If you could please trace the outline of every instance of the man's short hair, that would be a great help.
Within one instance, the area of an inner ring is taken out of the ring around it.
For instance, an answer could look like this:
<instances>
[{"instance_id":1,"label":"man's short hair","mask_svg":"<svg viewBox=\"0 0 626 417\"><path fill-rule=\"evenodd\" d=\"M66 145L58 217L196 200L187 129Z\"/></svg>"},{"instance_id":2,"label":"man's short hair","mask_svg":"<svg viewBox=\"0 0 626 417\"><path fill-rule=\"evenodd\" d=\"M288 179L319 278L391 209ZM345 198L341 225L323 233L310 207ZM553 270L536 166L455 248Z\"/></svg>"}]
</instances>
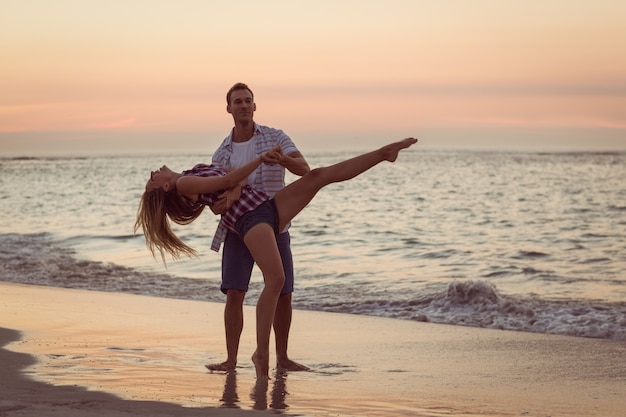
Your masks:
<instances>
[{"instance_id":1,"label":"man's short hair","mask_svg":"<svg viewBox=\"0 0 626 417\"><path fill-rule=\"evenodd\" d=\"M239 82L235 84L228 90L226 97L227 103L229 106L230 104L230 99L233 92L239 90L245 90L249 91L252 96L253 100L254 98L254 94L250 88L244 83Z\"/></svg>"}]
</instances>

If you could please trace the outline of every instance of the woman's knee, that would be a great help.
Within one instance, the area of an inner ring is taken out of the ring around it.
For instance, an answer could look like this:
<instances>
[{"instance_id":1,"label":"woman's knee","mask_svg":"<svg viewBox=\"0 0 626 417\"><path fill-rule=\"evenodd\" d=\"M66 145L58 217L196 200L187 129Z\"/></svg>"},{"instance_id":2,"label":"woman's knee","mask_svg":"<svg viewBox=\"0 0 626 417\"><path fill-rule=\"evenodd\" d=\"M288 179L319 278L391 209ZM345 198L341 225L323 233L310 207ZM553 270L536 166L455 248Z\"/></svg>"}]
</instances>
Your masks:
<instances>
[{"instance_id":1,"label":"woman's knee","mask_svg":"<svg viewBox=\"0 0 626 417\"><path fill-rule=\"evenodd\" d=\"M325 167L317 167L319 168L315 168L309 171L306 175L312 178L314 178L318 179L323 176L325 169Z\"/></svg>"},{"instance_id":2,"label":"woman's knee","mask_svg":"<svg viewBox=\"0 0 626 417\"><path fill-rule=\"evenodd\" d=\"M319 188L324 185L328 182L326 173L327 167L319 167L311 170L303 177L310 183L308 184L314 184Z\"/></svg>"},{"instance_id":3,"label":"woman's knee","mask_svg":"<svg viewBox=\"0 0 626 417\"><path fill-rule=\"evenodd\" d=\"M285 274L273 274L265 277L265 288L272 293L278 294L279 295L284 285L285 279Z\"/></svg>"}]
</instances>

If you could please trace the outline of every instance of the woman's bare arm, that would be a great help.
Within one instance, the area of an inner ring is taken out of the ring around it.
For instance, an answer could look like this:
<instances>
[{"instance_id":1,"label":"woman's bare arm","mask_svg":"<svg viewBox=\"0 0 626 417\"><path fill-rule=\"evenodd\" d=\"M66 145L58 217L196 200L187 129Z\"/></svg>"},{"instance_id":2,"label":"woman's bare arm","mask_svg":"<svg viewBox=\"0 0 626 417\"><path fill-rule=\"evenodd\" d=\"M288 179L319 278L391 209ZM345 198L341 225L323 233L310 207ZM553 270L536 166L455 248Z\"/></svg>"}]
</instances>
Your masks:
<instances>
[{"instance_id":1,"label":"woman's bare arm","mask_svg":"<svg viewBox=\"0 0 626 417\"><path fill-rule=\"evenodd\" d=\"M176 183L176 187L179 193L189 198L195 199L200 194L212 193L231 188L239 183L253 172L262 162L261 157L258 157L244 166L234 170L223 176L202 177L194 176L184 176L179 178Z\"/></svg>"},{"instance_id":2,"label":"woman's bare arm","mask_svg":"<svg viewBox=\"0 0 626 417\"><path fill-rule=\"evenodd\" d=\"M206 177L188 176L180 177L177 181L176 185L178 192L187 197L195 200L199 194L212 193L232 188L245 180L262 162L271 160L270 156L277 152L277 149L272 149L243 166L230 172L223 176Z\"/></svg>"}]
</instances>

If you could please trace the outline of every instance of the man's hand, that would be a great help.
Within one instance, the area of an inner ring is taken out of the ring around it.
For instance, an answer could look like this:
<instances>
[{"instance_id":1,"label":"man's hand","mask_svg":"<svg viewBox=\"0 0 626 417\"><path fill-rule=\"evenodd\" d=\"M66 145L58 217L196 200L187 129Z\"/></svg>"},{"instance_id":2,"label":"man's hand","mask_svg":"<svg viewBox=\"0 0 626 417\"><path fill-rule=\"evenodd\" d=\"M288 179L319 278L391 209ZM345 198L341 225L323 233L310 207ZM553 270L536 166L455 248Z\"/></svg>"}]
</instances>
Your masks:
<instances>
[{"instance_id":1,"label":"man's hand","mask_svg":"<svg viewBox=\"0 0 626 417\"><path fill-rule=\"evenodd\" d=\"M279 146L277 146L266 152L261 155L261 159L263 163L271 165L280 164L284 156L282 152L282 148Z\"/></svg>"},{"instance_id":2,"label":"man's hand","mask_svg":"<svg viewBox=\"0 0 626 417\"><path fill-rule=\"evenodd\" d=\"M310 171L310 167L302 155L299 151L293 152L288 155L283 154L282 147L278 146L261 155L261 159L264 164L275 165L277 164L282 166L294 174L300 176L304 175Z\"/></svg>"},{"instance_id":3,"label":"man's hand","mask_svg":"<svg viewBox=\"0 0 626 417\"><path fill-rule=\"evenodd\" d=\"M213 205L209 206L210 210L216 215L222 215L227 211L226 204L226 199L224 198L220 198L220 199L216 201Z\"/></svg>"},{"instance_id":4,"label":"man's hand","mask_svg":"<svg viewBox=\"0 0 626 417\"><path fill-rule=\"evenodd\" d=\"M241 185L237 185L218 196L218 199L210 208L213 213L217 215L221 215L227 212L234 203L240 198L241 194Z\"/></svg>"}]
</instances>

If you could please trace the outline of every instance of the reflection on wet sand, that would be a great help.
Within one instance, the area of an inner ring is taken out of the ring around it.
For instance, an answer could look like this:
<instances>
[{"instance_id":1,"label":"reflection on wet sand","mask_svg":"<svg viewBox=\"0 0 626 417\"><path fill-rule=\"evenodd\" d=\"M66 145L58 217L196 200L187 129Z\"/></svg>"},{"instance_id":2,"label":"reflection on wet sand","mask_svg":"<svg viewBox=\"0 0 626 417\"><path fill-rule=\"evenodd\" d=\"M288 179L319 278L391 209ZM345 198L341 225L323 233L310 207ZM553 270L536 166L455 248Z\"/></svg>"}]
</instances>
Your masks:
<instances>
[{"instance_id":1,"label":"reflection on wet sand","mask_svg":"<svg viewBox=\"0 0 626 417\"><path fill-rule=\"evenodd\" d=\"M237 392L236 371L228 372L226 375L222 399L220 400L223 408L240 408L238 404L239 398Z\"/></svg>"},{"instance_id":2,"label":"reflection on wet sand","mask_svg":"<svg viewBox=\"0 0 626 417\"><path fill-rule=\"evenodd\" d=\"M270 382L272 383L271 398L269 405L270 409L276 411L285 411L288 407L285 401L287 395L286 384L286 374L282 372L277 371L271 380L257 380L250 394L250 398L254 401L253 408L256 410L266 410L268 407L268 391ZM223 394L221 400L221 407L226 408L241 408L239 405L239 397L237 391L237 372L233 371L226 374Z\"/></svg>"}]
</instances>

